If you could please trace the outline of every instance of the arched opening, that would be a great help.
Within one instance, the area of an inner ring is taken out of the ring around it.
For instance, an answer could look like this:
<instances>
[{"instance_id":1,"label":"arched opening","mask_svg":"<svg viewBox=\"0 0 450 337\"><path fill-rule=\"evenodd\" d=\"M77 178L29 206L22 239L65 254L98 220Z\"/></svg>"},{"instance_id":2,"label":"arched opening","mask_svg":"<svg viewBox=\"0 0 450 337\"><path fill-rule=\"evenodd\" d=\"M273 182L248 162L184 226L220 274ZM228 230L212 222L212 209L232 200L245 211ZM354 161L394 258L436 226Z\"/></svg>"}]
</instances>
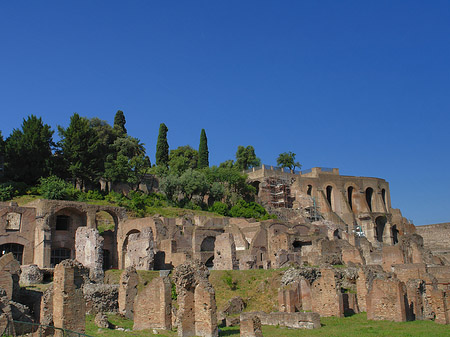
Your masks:
<instances>
[{"instance_id":1,"label":"arched opening","mask_svg":"<svg viewBox=\"0 0 450 337\"><path fill-rule=\"evenodd\" d=\"M211 256L205 263L205 264L208 269L212 269L214 266L214 256Z\"/></svg>"},{"instance_id":2,"label":"arched opening","mask_svg":"<svg viewBox=\"0 0 450 337\"><path fill-rule=\"evenodd\" d=\"M396 225L392 226L392 231L393 243L394 245L398 243L398 238L399 230L398 230Z\"/></svg>"},{"instance_id":3,"label":"arched opening","mask_svg":"<svg viewBox=\"0 0 450 337\"><path fill-rule=\"evenodd\" d=\"M115 220L113 216L109 213L105 211L100 211L96 213L95 218L96 226L99 232L102 233L109 230L113 232L115 231Z\"/></svg>"},{"instance_id":4,"label":"arched opening","mask_svg":"<svg viewBox=\"0 0 450 337\"><path fill-rule=\"evenodd\" d=\"M352 203L352 199L353 189L355 189L351 186L349 186L347 191L348 201L349 205L351 210L353 210Z\"/></svg>"},{"instance_id":5,"label":"arched opening","mask_svg":"<svg viewBox=\"0 0 450 337\"><path fill-rule=\"evenodd\" d=\"M200 251L214 251L215 247L215 242L216 238L213 236L208 236L203 240L201 244Z\"/></svg>"},{"instance_id":6,"label":"arched opening","mask_svg":"<svg viewBox=\"0 0 450 337\"><path fill-rule=\"evenodd\" d=\"M23 258L23 252L24 246L20 244L14 243L7 243L0 246L0 257L6 254L11 253L13 254L15 259L21 264L22 264Z\"/></svg>"},{"instance_id":7,"label":"arched opening","mask_svg":"<svg viewBox=\"0 0 450 337\"><path fill-rule=\"evenodd\" d=\"M129 237L131 234L140 233L140 231L139 230L133 229L128 232L122 246L122 269L124 269L130 266L130 261L128 261L127 257L128 241Z\"/></svg>"},{"instance_id":8,"label":"arched opening","mask_svg":"<svg viewBox=\"0 0 450 337\"><path fill-rule=\"evenodd\" d=\"M303 241L295 240L292 245L293 247L293 251L296 252L301 252L302 248L302 247L307 246L313 245L311 241Z\"/></svg>"},{"instance_id":9,"label":"arched opening","mask_svg":"<svg viewBox=\"0 0 450 337\"><path fill-rule=\"evenodd\" d=\"M58 264L64 260L72 258L71 257L71 250L67 248L53 248L51 252L51 267L55 267Z\"/></svg>"},{"instance_id":10,"label":"arched opening","mask_svg":"<svg viewBox=\"0 0 450 337\"><path fill-rule=\"evenodd\" d=\"M252 182L251 183L251 184L254 188L255 186L256 191L256 195L259 195L259 191L260 183L259 181L254 181Z\"/></svg>"},{"instance_id":11,"label":"arched opening","mask_svg":"<svg viewBox=\"0 0 450 337\"><path fill-rule=\"evenodd\" d=\"M375 219L376 226L376 237L379 242L383 242L383 237L385 225L387 221L386 217L384 216L380 216Z\"/></svg>"},{"instance_id":12,"label":"arched opening","mask_svg":"<svg viewBox=\"0 0 450 337\"><path fill-rule=\"evenodd\" d=\"M341 239L341 235L339 231L339 229L336 229L333 233L333 237L336 239Z\"/></svg>"},{"instance_id":13,"label":"arched opening","mask_svg":"<svg viewBox=\"0 0 450 337\"><path fill-rule=\"evenodd\" d=\"M326 195L329 205L330 205L330 209L333 210L332 201L332 186L328 185L326 188Z\"/></svg>"},{"instance_id":14,"label":"arched opening","mask_svg":"<svg viewBox=\"0 0 450 337\"><path fill-rule=\"evenodd\" d=\"M386 207L387 207L386 202L386 190L384 189L382 189L381 193L383 202Z\"/></svg>"},{"instance_id":15,"label":"arched opening","mask_svg":"<svg viewBox=\"0 0 450 337\"><path fill-rule=\"evenodd\" d=\"M307 195L311 196L312 194L312 185L308 185L307 188Z\"/></svg>"},{"instance_id":16,"label":"arched opening","mask_svg":"<svg viewBox=\"0 0 450 337\"><path fill-rule=\"evenodd\" d=\"M372 213L372 203L373 189L370 187L366 189L366 194L365 192L367 204L369 208L369 209Z\"/></svg>"}]
</instances>

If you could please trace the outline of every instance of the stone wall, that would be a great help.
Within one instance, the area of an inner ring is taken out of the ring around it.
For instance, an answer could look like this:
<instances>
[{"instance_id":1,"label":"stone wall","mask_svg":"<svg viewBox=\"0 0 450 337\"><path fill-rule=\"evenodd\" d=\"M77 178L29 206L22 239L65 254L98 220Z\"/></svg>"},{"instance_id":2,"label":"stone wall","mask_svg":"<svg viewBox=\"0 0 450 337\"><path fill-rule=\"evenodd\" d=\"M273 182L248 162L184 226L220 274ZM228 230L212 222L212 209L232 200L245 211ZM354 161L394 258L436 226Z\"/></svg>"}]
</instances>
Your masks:
<instances>
[{"instance_id":1,"label":"stone wall","mask_svg":"<svg viewBox=\"0 0 450 337\"><path fill-rule=\"evenodd\" d=\"M123 316L129 319L133 319L134 313L134 304L136 296L138 291L137 286L139 282L139 278L135 268L133 267L129 267L122 272L119 283L118 297L118 301L119 313Z\"/></svg>"},{"instance_id":2,"label":"stone wall","mask_svg":"<svg viewBox=\"0 0 450 337\"><path fill-rule=\"evenodd\" d=\"M126 251L125 264L126 267L132 266L136 268L136 270L152 270L154 263L154 249L153 232L150 227L146 227L140 233L130 234L128 237L128 243Z\"/></svg>"},{"instance_id":3,"label":"stone wall","mask_svg":"<svg viewBox=\"0 0 450 337\"><path fill-rule=\"evenodd\" d=\"M85 267L89 269L90 275L90 279L97 282L102 282L104 277L103 266L103 238L95 228L79 227L76 231L75 241L76 259L78 261Z\"/></svg>"},{"instance_id":4,"label":"stone wall","mask_svg":"<svg viewBox=\"0 0 450 337\"><path fill-rule=\"evenodd\" d=\"M388 320L400 322L406 321L406 307L405 309L406 289L405 284L396 278L375 278L369 288L366 301L367 309L367 318L370 320Z\"/></svg>"},{"instance_id":5,"label":"stone wall","mask_svg":"<svg viewBox=\"0 0 450 337\"><path fill-rule=\"evenodd\" d=\"M312 308L313 311L318 313L322 316L328 316L343 317L344 313L343 300L340 290L337 288L333 269L320 269L321 276L313 282L311 286Z\"/></svg>"},{"instance_id":6,"label":"stone wall","mask_svg":"<svg viewBox=\"0 0 450 337\"><path fill-rule=\"evenodd\" d=\"M233 234L229 233L225 233L217 236L215 241L214 260L214 270L229 270L238 269L238 263L236 257L236 248L234 240Z\"/></svg>"},{"instance_id":7,"label":"stone wall","mask_svg":"<svg viewBox=\"0 0 450 337\"><path fill-rule=\"evenodd\" d=\"M247 313L241 313L241 321L248 317L257 316L260 320L262 325L283 326L291 328L304 329L315 329L321 327L320 319L320 315L315 312L296 312L290 313L274 312L270 313L260 312L251 312Z\"/></svg>"}]
</instances>

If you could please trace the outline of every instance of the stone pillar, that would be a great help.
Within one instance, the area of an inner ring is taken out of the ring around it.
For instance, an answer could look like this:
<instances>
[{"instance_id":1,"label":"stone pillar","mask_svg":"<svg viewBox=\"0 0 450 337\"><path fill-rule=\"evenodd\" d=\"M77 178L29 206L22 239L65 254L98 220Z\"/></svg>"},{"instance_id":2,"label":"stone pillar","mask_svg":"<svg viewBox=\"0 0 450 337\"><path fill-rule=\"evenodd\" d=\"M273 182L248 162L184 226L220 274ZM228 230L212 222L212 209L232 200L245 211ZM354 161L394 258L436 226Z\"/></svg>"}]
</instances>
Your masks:
<instances>
[{"instance_id":1,"label":"stone pillar","mask_svg":"<svg viewBox=\"0 0 450 337\"><path fill-rule=\"evenodd\" d=\"M300 291L300 286L299 282L295 282L290 284L279 291L278 295L279 309L280 312L295 312L297 308L301 308Z\"/></svg>"},{"instance_id":2,"label":"stone pillar","mask_svg":"<svg viewBox=\"0 0 450 337\"><path fill-rule=\"evenodd\" d=\"M399 280L394 278L377 278L373 280L371 287L368 292L366 300L367 312L367 319L372 320L387 320L401 322L406 321L406 310L405 306L406 290L405 284Z\"/></svg>"},{"instance_id":3,"label":"stone pillar","mask_svg":"<svg viewBox=\"0 0 450 337\"><path fill-rule=\"evenodd\" d=\"M87 212L86 217L87 215L87 222L86 226L91 229L95 229L97 228L96 219L96 210L91 210L90 208Z\"/></svg>"},{"instance_id":4,"label":"stone pillar","mask_svg":"<svg viewBox=\"0 0 450 337\"><path fill-rule=\"evenodd\" d=\"M214 258L214 270L229 270L238 269L238 265L236 257L236 248L234 240L233 234L229 233L224 233L216 237L215 243Z\"/></svg>"},{"instance_id":5,"label":"stone pillar","mask_svg":"<svg viewBox=\"0 0 450 337\"><path fill-rule=\"evenodd\" d=\"M132 320L134 316L134 306L135 298L137 294L137 286L139 282L138 275L134 267L130 267L123 271L120 278L118 295L118 299L119 313L125 317Z\"/></svg>"},{"instance_id":6,"label":"stone pillar","mask_svg":"<svg viewBox=\"0 0 450 337\"><path fill-rule=\"evenodd\" d=\"M76 260L80 262L84 266L89 269L90 275L90 279L96 282L103 282L104 273L103 270L103 237L99 235L98 229L92 228L88 228L83 226L78 228L76 231L75 242Z\"/></svg>"},{"instance_id":7,"label":"stone pillar","mask_svg":"<svg viewBox=\"0 0 450 337\"><path fill-rule=\"evenodd\" d=\"M195 331L197 336L206 337L213 337L218 336L217 311L216 303L215 298L215 292L212 286L209 282L201 282L196 286L194 294L195 308Z\"/></svg>"},{"instance_id":8,"label":"stone pillar","mask_svg":"<svg viewBox=\"0 0 450 337\"><path fill-rule=\"evenodd\" d=\"M151 328L159 329L170 330L172 321L171 312L171 304L172 300L171 295L171 283L168 277L159 277L152 280L138 295L135 300L134 313L134 323L133 330L153 329Z\"/></svg>"},{"instance_id":9,"label":"stone pillar","mask_svg":"<svg viewBox=\"0 0 450 337\"><path fill-rule=\"evenodd\" d=\"M320 269L321 277L315 280L311 287L312 293L312 310L318 313L322 316L328 316L343 317L344 313L343 303L343 299L339 289L337 289L334 274L334 270L330 269Z\"/></svg>"},{"instance_id":10,"label":"stone pillar","mask_svg":"<svg viewBox=\"0 0 450 337\"><path fill-rule=\"evenodd\" d=\"M53 294L53 318L54 326L58 328L62 328L82 333L85 333L85 303L82 290L83 280L80 268L83 268L71 260L65 260L56 266L54 271ZM55 336L63 336L62 331L56 331Z\"/></svg>"},{"instance_id":11,"label":"stone pillar","mask_svg":"<svg viewBox=\"0 0 450 337\"><path fill-rule=\"evenodd\" d=\"M177 314L179 322L178 329L178 337L188 337L196 335L195 330L195 311L194 288L184 289L181 292L177 291L177 297L178 307Z\"/></svg>"},{"instance_id":12,"label":"stone pillar","mask_svg":"<svg viewBox=\"0 0 450 337\"><path fill-rule=\"evenodd\" d=\"M240 337L263 337L261 327L261 322L258 316L254 315L256 316L246 317L241 317L240 324Z\"/></svg>"},{"instance_id":13,"label":"stone pillar","mask_svg":"<svg viewBox=\"0 0 450 337\"><path fill-rule=\"evenodd\" d=\"M34 254L34 263L41 268L47 268L51 267L51 230L48 224L48 217L44 217L43 215L36 214L36 218Z\"/></svg>"}]
</instances>

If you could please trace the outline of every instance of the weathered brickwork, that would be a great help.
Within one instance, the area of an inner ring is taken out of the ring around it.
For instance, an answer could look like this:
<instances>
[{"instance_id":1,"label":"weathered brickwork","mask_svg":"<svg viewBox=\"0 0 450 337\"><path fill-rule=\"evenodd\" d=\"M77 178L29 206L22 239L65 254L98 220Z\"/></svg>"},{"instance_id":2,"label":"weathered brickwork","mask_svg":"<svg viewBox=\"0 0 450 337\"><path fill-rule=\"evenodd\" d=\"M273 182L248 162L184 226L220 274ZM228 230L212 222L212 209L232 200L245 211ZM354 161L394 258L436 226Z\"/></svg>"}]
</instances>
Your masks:
<instances>
[{"instance_id":1,"label":"weathered brickwork","mask_svg":"<svg viewBox=\"0 0 450 337\"><path fill-rule=\"evenodd\" d=\"M133 267L129 267L122 272L119 283L118 303L119 309L119 313L125 317L129 319L133 319L134 315L134 304L137 293L138 292L137 287L139 282L139 278L135 268Z\"/></svg>"},{"instance_id":2,"label":"weathered brickwork","mask_svg":"<svg viewBox=\"0 0 450 337\"><path fill-rule=\"evenodd\" d=\"M369 288L366 301L367 311L367 318L370 320L390 320L400 322L406 321L406 310L405 306L406 290L405 284L399 280L394 278L375 278Z\"/></svg>"},{"instance_id":3,"label":"weathered brickwork","mask_svg":"<svg viewBox=\"0 0 450 337\"><path fill-rule=\"evenodd\" d=\"M343 317L344 313L343 300L342 295L336 285L334 273L333 269L320 269L321 277L314 281L311 286L312 308L313 311L318 313L322 316L328 316Z\"/></svg>"},{"instance_id":4,"label":"weathered brickwork","mask_svg":"<svg viewBox=\"0 0 450 337\"><path fill-rule=\"evenodd\" d=\"M215 241L214 260L214 270L229 270L238 269L238 265L236 257L236 248L234 240L233 234L229 233L225 233L217 236Z\"/></svg>"},{"instance_id":5,"label":"weathered brickwork","mask_svg":"<svg viewBox=\"0 0 450 337\"><path fill-rule=\"evenodd\" d=\"M136 297L134 304L134 324L133 329L136 330L150 329L154 328L159 329L170 330L172 320L171 313L172 309L171 302L171 283L168 277L159 277L152 280Z\"/></svg>"}]
</instances>

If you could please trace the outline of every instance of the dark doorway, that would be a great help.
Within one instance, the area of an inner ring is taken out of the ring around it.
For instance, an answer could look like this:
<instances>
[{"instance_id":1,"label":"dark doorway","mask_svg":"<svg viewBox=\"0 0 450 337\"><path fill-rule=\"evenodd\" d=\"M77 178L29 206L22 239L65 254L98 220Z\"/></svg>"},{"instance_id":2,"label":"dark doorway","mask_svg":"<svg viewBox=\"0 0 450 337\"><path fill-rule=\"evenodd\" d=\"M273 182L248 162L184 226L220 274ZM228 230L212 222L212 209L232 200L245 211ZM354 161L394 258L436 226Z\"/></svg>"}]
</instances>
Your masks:
<instances>
[{"instance_id":1,"label":"dark doorway","mask_svg":"<svg viewBox=\"0 0 450 337\"><path fill-rule=\"evenodd\" d=\"M369 188L366 189L366 198L367 204L369 208L369 209L372 213L372 203L373 189L369 187Z\"/></svg>"},{"instance_id":2,"label":"dark doorway","mask_svg":"<svg viewBox=\"0 0 450 337\"><path fill-rule=\"evenodd\" d=\"M330 185L326 187L326 195L328 202L330 206L330 209L333 210L332 203L332 185L331 187Z\"/></svg>"},{"instance_id":3,"label":"dark doorway","mask_svg":"<svg viewBox=\"0 0 450 337\"><path fill-rule=\"evenodd\" d=\"M216 238L212 236L208 236L203 240L201 244L200 251L214 251L215 245L215 240Z\"/></svg>"},{"instance_id":4,"label":"dark doorway","mask_svg":"<svg viewBox=\"0 0 450 337\"><path fill-rule=\"evenodd\" d=\"M386 217L382 216L378 216L375 221L376 225L376 235L377 239L379 242L383 242L383 237L385 226L385 225L387 221Z\"/></svg>"},{"instance_id":5,"label":"dark doorway","mask_svg":"<svg viewBox=\"0 0 450 337\"><path fill-rule=\"evenodd\" d=\"M348 188L347 194L348 196L348 202L351 210L353 210L352 203L352 199L353 189L355 189L351 186L349 187Z\"/></svg>"},{"instance_id":6,"label":"dark doorway","mask_svg":"<svg viewBox=\"0 0 450 337\"><path fill-rule=\"evenodd\" d=\"M392 232L393 242L394 245L398 243L398 238L399 230L398 230L396 225L395 224L392 228Z\"/></svg>"}]
</instances>

